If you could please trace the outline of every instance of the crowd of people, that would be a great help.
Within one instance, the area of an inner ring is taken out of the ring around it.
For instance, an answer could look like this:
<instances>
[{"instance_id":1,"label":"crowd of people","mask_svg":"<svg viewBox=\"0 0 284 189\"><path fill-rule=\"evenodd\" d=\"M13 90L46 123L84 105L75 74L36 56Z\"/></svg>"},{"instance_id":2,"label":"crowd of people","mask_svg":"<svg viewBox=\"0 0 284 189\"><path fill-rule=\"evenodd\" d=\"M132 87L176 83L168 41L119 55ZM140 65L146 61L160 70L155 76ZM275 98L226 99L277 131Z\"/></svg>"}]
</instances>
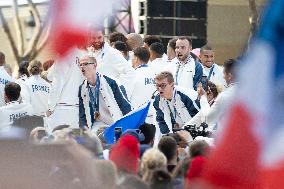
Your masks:
<instances>
[{"instance_id":1,"label":"crowd of people","mask_svg":"<svg viewBox=\"0 0 284 189\"><path fill-rule=\"evenodd\" d=\"M74 150L83 157L87 155L80 151L84 149L90 153L90 166L85 170L88 175L87 179L72 175L68 181L68 187L77 187L90 184L92 188L141 188L164 189L189 187L192 181L200 176L205 165L207 156L214 144L214 139L219 131L223 129L223 121L233 99L236 86L236 81L234 69L238 61L234 59L228 59L220 66L214 62L214 49L208 44L196 49L192 49L192 42L190 38L182 36L169 40L166 48L158 36L145 36L144 40L139 34L132 33L125 35L118 32L111 33L107 40L101 28L91 28L86 46L73 49L66 56L43 62L36 60L20 62L17 78L13 78L11 73L8 69L4 53L0 52L0 131L10 137L16 128L24 129L27 134L21 138L28 138L35 143L43 145L52 145L63 143L74 146ZM137 129L130 129L116 136L116 144L112 145L107 144L104 138L104 130L128 113L137 109L151 100L151 105L144 124ZM64 166L58 166L46 176L51 180L60 178L70 174ZM210 136L192 136L189 130L183 128L189 125L198 130L202 125Z\"/></svg>"}]
</instances>

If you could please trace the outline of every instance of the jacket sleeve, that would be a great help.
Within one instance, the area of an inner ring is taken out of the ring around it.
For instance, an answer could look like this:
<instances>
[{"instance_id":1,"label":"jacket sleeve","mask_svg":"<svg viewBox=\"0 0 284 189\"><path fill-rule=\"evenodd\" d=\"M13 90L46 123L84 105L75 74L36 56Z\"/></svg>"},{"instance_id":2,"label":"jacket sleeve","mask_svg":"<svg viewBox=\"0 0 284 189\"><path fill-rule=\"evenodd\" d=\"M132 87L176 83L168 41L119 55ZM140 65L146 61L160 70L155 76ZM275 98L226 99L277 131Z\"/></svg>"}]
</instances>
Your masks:
<instances>
[{"instance_id":1,"label":"jacket sleeve","mask_svg":"<svg viewBox=\"0 0 284 189\"><path fill-rule=\"evenodd\" d=\"M193 100L191 98L184 94L180 92L177 93L181 96L180 97L182 102L186 108L191 117L193 117L197 114L199 110L197 109L200 107L200 105L199 101L197 100L196 99L193 103ZM194 103L195 102L197 106L199 106L199 107L197 107L194 105Z\"/></svg>"},{"instance_id":2,"label":"jacket sleeve","mask_svg":"<svg viewBox=\"0 0 284 189\"><path fill-rule=\"evenodd\" d=\"M160 108L159 107L159 103L160 99L159 96L156 96L155 100L154 101L153 105L156 111L156 120L160 129L160 131L162 134L166 134L170 132L169 128L168 127L164 118L164 114Z\"/></svg>"},{"instance_id":3,"label":"jacket sleeve","mask_svg":"<svg viewBox=\"0 0 284 189\"><path fill-rule=\"evenodd\" d=\"M128 113L132 110L132 107L127 97L124 93L124 90L120 90L124 87L119 87L116 81L106 76L104 76L104 77L111 89L114 97L123 115L127 114Z\"/></svg>"},{"instance_id":4,"label":"jacket sleeve","mask_svg":"<svg viewBox=\"0 0 284 189\"><path fill-rule=\"evenodd\" d=\"M193 78L193 86L194 90L197 90L197 87L198 83L201 79L203 75L203 69L201 65L198 61L195 61L195 74Z\"/></svg>"},{"instance_id":5,"label":"jacket sleeve","mask_svg":"<svg viewBox=\"0 0 284 189\"><path fill-rule=\"evenodd\" d=\"M113 53L113 58L114 56L116 61L114 63L116 64L114 65L118 70L119 74L118 79L123 86L125 86L125 89L129 97L134 87L133 84L133 80L135 77L134 68L130 65L128 64L126 60L122 55L122 54L116 51L117 52Z\"/></svg>"},{"instance_id":6,"label":"jacket sleeve","mask_svg":"<svg viewBox=\"0 0 284 189\"><path fill-rule=\"evenodd\" d=\"M229 103L228 100L229 102L228 94L227 96L226 92L221 92L217 97L215 101L208 111L207 110L206 115L205 113L206 119L208 124L213 124L219 121L220 118L226 108L226 107Z\"/></svg>"},{"instance_id":7,"label":"jacket sleeve","mask_svg":"<svg viewBox=\"0 0 284 189\"><path fill-rule=\"evenodd\" d=\"M31 102L31 97L30 92L32 91L30 91L28 86L24 83L20 85L21 87L21 95L23 102L30 104Z\"/></svg>"},{"instance_id":8,"label":"jacket sleeve","mask_svg":"<svg viewBox=\"0 0 284 189\"><path fill-rule=\"evenodd\" d=\"M61 96L61 93L63 89L65 81L65 78L70 68L69 66L66 66L61 63L55 63L53 72L52 77L53 75L52 81L52 85L48 101L48 109L52 111L55 109L56 105L59 100Z\"/></svg>"},{"instance_id":9,"label":"jacket sleeve","mask_svg":"<svg viewBox=\"0 0 284 189\"><path fill-rule=\"evenodd\" d=\"M82 97L81 94L82 84L79 88L79 92L78 96L79 100L79 126L82 127L87 126L87 122L86 117L85 110Z\"/></svg>"},{"instance_id":10,"label":"jacket sleeve","mask_svg":"<svg viewBox=\"0 0 284 189\"><path fill-rule=\"evenodd\" d=\"M207 116L210 110L210 106L207 99L205 95L204 95L202 96L201 96L200 100L200 104L201 108L200 109L201 113L205 116Z\"/></svg>"}]
</instances>

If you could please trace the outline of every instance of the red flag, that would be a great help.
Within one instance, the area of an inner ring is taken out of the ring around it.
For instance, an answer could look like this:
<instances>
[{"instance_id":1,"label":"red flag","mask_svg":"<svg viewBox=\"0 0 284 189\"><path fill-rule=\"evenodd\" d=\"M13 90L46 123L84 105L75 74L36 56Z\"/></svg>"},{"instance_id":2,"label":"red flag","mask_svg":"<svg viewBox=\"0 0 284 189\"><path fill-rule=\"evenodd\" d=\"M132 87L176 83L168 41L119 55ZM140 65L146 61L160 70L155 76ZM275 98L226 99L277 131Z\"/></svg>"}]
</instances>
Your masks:
<instances>
[{"instance_id":1,"label":"red flag","mask_svg":"<svg viewBox=\"0 0 284 189\"><path fill-rule=\"evenodd\" d=\"M71 49L75 47L82 47L86 45L90 25L94 26L93 25L102 27L103 23L105 17L111 14L113 9L114 5L116 6L119 1L110 0L106 1L94 0L53 0L51 3L51 12L50 12L52 23L50 39L51 46L53 50L61 56L64 56Z\"/></svg>"}]
</instances>

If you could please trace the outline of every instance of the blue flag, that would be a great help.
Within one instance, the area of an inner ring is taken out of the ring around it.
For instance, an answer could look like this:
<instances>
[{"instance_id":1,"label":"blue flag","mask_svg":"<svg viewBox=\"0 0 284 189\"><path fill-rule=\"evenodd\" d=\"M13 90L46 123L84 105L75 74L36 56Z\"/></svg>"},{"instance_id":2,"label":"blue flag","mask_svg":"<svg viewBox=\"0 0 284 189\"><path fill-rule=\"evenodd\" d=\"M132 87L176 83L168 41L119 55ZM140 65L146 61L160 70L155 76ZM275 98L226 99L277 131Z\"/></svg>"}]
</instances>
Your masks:
<instances>
[{"instance_id":1,"label":"blue flag","mask_svg":"<svg viewBox=\"0 0 284 189\"><path fill-rule=\"evenodd\" d=\"M115 138L115 128L117 127L121 127L122 129L122 133L128 129L138 129L140 125L141 125L144 123L148 113L151 102L149 100L149 102L142 106L130 112L118 120L104 131L104 137L108 144L113 144L115 141L114 136Z\"/></svg>"}]
</instances>

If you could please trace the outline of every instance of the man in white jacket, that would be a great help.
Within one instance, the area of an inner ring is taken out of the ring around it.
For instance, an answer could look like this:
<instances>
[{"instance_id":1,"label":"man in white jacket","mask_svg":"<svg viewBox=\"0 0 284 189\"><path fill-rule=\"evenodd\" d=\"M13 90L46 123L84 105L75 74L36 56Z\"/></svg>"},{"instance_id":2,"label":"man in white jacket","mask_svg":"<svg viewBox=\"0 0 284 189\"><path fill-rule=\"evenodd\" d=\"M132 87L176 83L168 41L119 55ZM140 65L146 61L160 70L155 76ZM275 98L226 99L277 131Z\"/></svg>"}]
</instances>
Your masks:
<instances>
[{"instance_id":1,"label":"man in white jacket","mask_svg":"<svg viewBox=\"0 0 284 189\"><path fill-rule=\"evenodd\" d=\"M9 128L14 121L19 118L28 115L33 115L33 112L32 107L30 104L24 103L19 102L20 92L21 92L21 88L19 84L13 82L9 82L5 87L5 98L6 106L4 106L0 107L0 118L1 122L0 123L0 127L1 129L5 128Z\"/></svg>"},{"instance_id":2,"label":"man in white jacket","mask_svg":"<svg viewBox=\"0 0 284 189\"><path fill-rule=\"evenodd\" d=\"M200 63L191 56L190 52L192 48L192 42L190 38L186 37L179 37L176 42L176 48L175 50L178 61L179 62L172 67L167 68L167 70L171 72L174 76L175 80L175 84L181 87L192 89L196 90L197 86L198 83L203 75L203 69Z\"/></svg>"},{"instance_id":3,"label":"man in white jacket","mask_svg":"<svg viewBox=\"0 0 284 189\"><path fill-rule=\"evenodd\" d=\"M156 111L156 120L162 134L166 134L172 132L172 128L180 128L199 112L199 102L197 99L197 92L192 89L190 90L184 90L184 89L174 85L174 80L173 76L170 72L164 71L166 72L162 72L155 77L156 87L159 93L159 94L155 96L154 104L153 105Z\"/></svg>"},{"instance_id":4,"label":"man in white jacket","mask_svg":"<svg viewBox=\"0 0 284 189\"><path fill-rule=\"evenodd\" d=\"M107 76L97 73L96 69L97 65L96 59L92 57L86 57L80 60L80 64L81 70L86 79L83 84L79 88L79 95L78 93L79 101L80 127L87 128L94 132L95 132L101 127L109 126L124 115L131 111L132 109L131 105L126 96L121 89L121 88L115 80Z\"/></svg>"},{"instance_id":5,"label":"man in white jacket","mask_svg":"<svg viewBox=\"0 0 284 189\"><path fill-rule=\"evenodd\" d=\"M79 128L79 109L78 90L80 85L83 81L83 77L80 70L79 63L79 58L76 56L79 54L79 50L76 49L68 54L68 55L56 61L48 73L48 80L52 81L52 84L48 101L47 124L49 131L52 131L55 126L62 125L68 125L74 128Z\"/></svg>"},{"instance_id":6,"label":"man in white jacket","mask_svg":"<svg viewBox=\"0 0 284 189\"><path fill-rule=\"evenodd\" d=\"M129 65L127 61L120 52L116 49L111 47L108 43L104 41L104 37L102 29L95 28L90 31L90 36L88 44L89 55L95 57L97 62L97 70L99 73L118 80L122 83L121 84L125 86L128 95L131 90L132 92L133 85L132 87L131 82L134 77L134 69Z\"/></svg>"},{"instance_id":7,"label":"man in white jacket","mask_svg":"<svg viewBox=\"0 0 284 189\"><path fill-rule=\"evenodd\" d=\"M163 59L164 50L164 46L163 44L159 42L154 42L156 43L152 43L149 48L150 54L150 60L149 65L157 75L158 74L161 72L166 70L165 68L169 65L170 65L166 59L164 57Z\"/></svg>"},{"instance_id":8,"label":"man in white jacket","mask_svg":"<svg viewBox=\"0 0 284 189\"><path fill-rule=\"evenodd\" d=\"M135 69L135 77L133 81L134 85L134 87L133 91L130 96L130 100L134 108L138 108L140 106L144 104L151 99L152 96L156 89L155 86L155 73L152 68L152 67L148 66L149 57L150 57L149 51L147 48L143 47L139 47L134 50L134 57L132 61L132 64Z\"/></svg>"},{"instance_id":9,"label":"man in white jacket","mask_svg":"<svg viewBox=\"0 0 284 189\"><path fill-rule=\"evenodd\" d=\"M222 67L218 65L214 62L215 57L213 49L210 46L206 45L200 48L200 58L203 69L203 75L207 76L208 80L223 88L225 87L226 83L223 76L223 67Z\"/></svg>"}]
</instances>

